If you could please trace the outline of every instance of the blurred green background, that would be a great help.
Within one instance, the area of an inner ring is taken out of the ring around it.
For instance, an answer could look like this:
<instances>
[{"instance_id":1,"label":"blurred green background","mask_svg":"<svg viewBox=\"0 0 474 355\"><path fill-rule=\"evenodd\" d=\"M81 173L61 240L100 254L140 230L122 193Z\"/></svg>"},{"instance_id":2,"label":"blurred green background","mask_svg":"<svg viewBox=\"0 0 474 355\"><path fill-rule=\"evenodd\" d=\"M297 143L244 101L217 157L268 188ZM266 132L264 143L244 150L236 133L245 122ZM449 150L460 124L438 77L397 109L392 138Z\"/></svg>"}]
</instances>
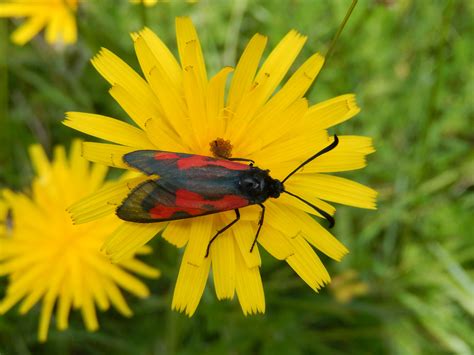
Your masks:
<instances>
[{"instance_id":1,"label":"blurred green background","mask_svg":"<svg viewBox=\"0 0 474 355\"><path fill-rule=\"evenodd\" d=\"M285 263L276 261L264 252L262 270L267 307L266 315L244 317L237 301L217 302L212 285L208 285L196 315L191 319L170 310L171 298L180 262L180 252L157 237L151 242L156 252L145 260L164 271L161 280L146 280L153 295L144 301L128 297L136 316L127 320L113 311L99 314L100 330L95 333L85 332L79 313L73 311L70 330L57 332L53 322L47 344L37 344L36 337L39 308L23 317L13 310L0 318L0 354L253 354L375 354L471 354L474 350L474 232L473 94L474 84L474 1L367 0L359 2L340 39L332 56L308 96L312 103L348 92L356 92L362 111L355 119L337 127L335 133L373 136L377 152L369 158L368 168L345 175L376 188L380 193L378 211L368 211L339 206L334 233L351 251L341 263L324 260L333 278L332 284L316 295ZM214 74L222 65L233 65L250 37L257 31L269 36L270 48L292 27L310 36L297 64L316 51L325 53L350 4L349 0L327 1L201 1L195 5L177 1L145 9L125 1L91 0L82 5L79 14L79 43L64 50L51 49L40 37L23 47L13 46L8 37L16 22L0 18L0 187L21 188L28 185L32 174L26 150L30 143L41 142L49 153L56 143L68 144L78 133L59 124L65 111L74 110L97 113L128 119L107 92L109 86L92 68L89 60L103 45L118 54L135 68L139 68L128 33L139 29L146 23L175 51L174 16L190 15L198 29L210 74ZM4 295L7 279L1 278L0 295Z\"/></svg>"}]
</instances>

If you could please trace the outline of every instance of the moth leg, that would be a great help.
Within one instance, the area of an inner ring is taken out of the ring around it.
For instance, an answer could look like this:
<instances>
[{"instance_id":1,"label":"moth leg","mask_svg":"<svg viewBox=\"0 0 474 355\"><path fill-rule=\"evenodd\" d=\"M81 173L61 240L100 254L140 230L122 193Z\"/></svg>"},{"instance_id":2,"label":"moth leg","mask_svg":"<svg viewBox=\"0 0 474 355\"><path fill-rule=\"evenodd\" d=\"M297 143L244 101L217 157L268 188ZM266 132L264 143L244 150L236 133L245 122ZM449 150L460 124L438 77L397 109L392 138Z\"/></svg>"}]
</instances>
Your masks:
<instances>
[{"instance_id":1,"label":"moth leg","mask_svg":"<svg viewBox=\"0 0 474 355\"><path fill-rule=\"evenodd\" d=\"M206 252L205 257L208 257L210 251L210 247L213 242L217 237L228 229L237 222L240 218L240 214L239 209L235 209L236 219L221 229L217 231L217 232L211 239L208 244Z\"/></svg>"},{"instance_id":2,"label":"moth leg","mask_svg":"<svg viewBox=\"0 0 474 355\"><path fill-rule=\"evenodd\" d=\"M254 240L250 249L250 253L252 252L254 248L256 243L262 226L264 221L265 207L263 204L259 204L259 205L262 209L261 215L258 223L258 227Z\"/></svg>"}]
</instances>

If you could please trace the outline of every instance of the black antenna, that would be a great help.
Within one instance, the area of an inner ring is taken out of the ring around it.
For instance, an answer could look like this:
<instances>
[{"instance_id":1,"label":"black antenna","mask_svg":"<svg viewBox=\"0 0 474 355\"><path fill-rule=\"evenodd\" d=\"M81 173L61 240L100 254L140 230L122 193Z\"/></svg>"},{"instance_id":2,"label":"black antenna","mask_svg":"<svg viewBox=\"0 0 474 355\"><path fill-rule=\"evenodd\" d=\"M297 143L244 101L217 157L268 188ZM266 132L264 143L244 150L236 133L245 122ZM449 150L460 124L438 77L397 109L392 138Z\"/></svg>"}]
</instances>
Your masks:
<instances>
[{"instance_id":1,"label":"black antenna","mask_svg":"<svg viewBox=\"0 0 474 355\"><path fill-rule=\"evenodd\" d=\"M304 166L312 161L318 157L332 150L338 145L339 141L339 140L336 134L334 134L334 141L329 145L318 152L314 155L312 156L302 163L290 173L282 180L282 184L290 177L294 174L300 169Z\"/></svg>"},{"instance_id":2,"label":"black antenna","mask_svg":"<svg viewBox=\"0 0 474 355\"><path fill-rule=\"evenodd\" d=\"M288 194L296 198L314 209L320 214L329 222L329 226L327 227L332 228L335 224L335 219L329 214L323 210L310 203L302 198L292 193L285 190L283 192Z\"/></svg>"}]
</instances>

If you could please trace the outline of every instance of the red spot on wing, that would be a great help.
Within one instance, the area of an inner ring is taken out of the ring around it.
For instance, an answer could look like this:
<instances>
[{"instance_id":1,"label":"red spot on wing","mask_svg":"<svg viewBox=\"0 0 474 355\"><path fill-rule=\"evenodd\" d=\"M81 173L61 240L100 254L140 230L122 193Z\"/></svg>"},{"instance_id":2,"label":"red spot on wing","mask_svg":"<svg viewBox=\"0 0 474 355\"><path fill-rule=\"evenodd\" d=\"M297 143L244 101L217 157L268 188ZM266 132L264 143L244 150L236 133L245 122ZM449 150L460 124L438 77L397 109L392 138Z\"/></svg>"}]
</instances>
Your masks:
<instances>
[{"instance_id":1,"label":"red spot on wing","mask_svg":"<svg viewBox=\"0 0 474 355\"><path fill-rule=\"evenodd\" d=\"M185 212L192 216L198 216L208 212L204 210L197 208L174 207L172 207L160 204L158 204L149 211L151 218L156 219L170 219L176 213L181 212Z\"/></svg>"},{"instance_id":2,"label":"red spot on wing","mask_svg":"<svg viewBox=\"0 0 474 355\"><path fill-rule=\"evenodd\" d=\"M209 213L230 210L247 206L249 201L237 195L224 195L221 199L213 200L207 200L197 193L184 189L176 190L176 197L175 206L169 206L161 204L156 204L149 212L152 219L167 219L172 218L175 213L183 212L188 214L191 216L197 216Z\"/></svg>"},{"instance_id":3,"label":"red spot on wing","mask_svg":"<svg viewBox=\"0 0 474 355\"><path fill-rule=\"evenodd\" d=\"M154 158L157 160L178 159L181 157L178 154L174 153L163 152L159 152L155 154Z\"/></svg>"},{"instance_id":4,"label":"red spot on wing","mask_svg":"<svg viewBox=\"0 0 474 355\"><path fill-rule=\"evenodd\" d=\"M239 163L220 159L216 159L199 155L195 155L190 157L186 158L179 159L177 163L179 169L185 169L201 167L210 166L220 166L232 170L248 170L250 166L243 164Z\"/></svg>"},{"instance_id":5,"label":"red spot on wing","mask_svg":"<svg viewBox=\"0 0 474 355\"><path fill-rule=\"evenodd\" d=\"M243 207L248 205L248 200L237 195L224 195L221 199L213 200L207 200L199 194L188 190L181 189L176 191L176 205L191 205L194 207L203 208L203 206L212 206L216 210L223 211ZM213 209L208 209L208 211Z\"/></svg>"}]
</instances>

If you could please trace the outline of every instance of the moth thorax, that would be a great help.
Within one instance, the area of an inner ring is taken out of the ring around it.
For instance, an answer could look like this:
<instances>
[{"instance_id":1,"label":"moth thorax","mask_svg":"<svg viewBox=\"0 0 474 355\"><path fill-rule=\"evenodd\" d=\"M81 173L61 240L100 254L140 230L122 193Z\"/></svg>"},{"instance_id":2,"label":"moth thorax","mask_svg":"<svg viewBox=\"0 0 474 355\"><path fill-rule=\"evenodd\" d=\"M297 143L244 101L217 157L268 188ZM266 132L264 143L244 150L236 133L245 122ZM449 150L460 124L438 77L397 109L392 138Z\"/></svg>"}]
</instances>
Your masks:
<instances>
[{"instance_id":1,"label":"moth thorax","mask_svg":"<svg viewBox=\"0 0 474 355\"><path fill-rule=\"evenodd\" d=\"M231 157L232 155L232 149L233 147L229 140L226 140L222 138L216 138L216 139L212 141L209 143L211 152L214 157L227 159Z\"/></svg>"}]
</instances>

